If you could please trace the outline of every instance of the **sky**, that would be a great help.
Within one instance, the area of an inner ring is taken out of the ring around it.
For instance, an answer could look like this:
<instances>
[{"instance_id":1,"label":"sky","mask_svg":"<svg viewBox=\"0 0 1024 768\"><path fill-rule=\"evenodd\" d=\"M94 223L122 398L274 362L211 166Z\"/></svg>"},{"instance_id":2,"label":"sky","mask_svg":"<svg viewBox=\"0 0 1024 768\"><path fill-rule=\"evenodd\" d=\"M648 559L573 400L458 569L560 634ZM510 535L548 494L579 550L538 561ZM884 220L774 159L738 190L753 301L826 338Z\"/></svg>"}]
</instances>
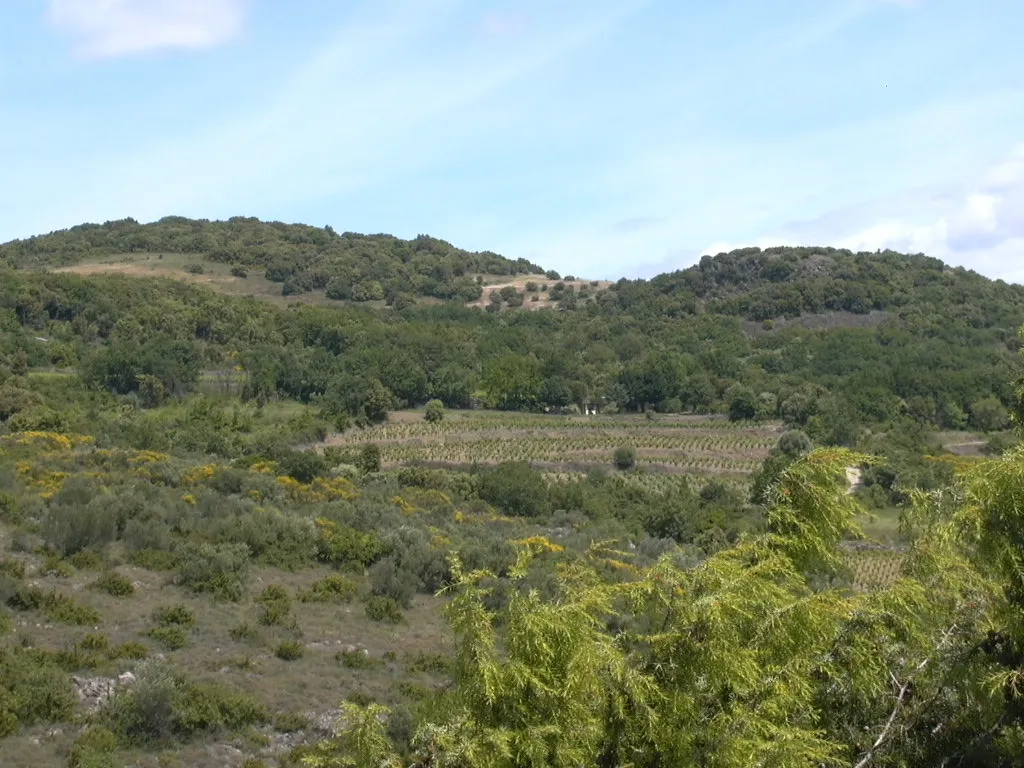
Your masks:
<instances>
[{"instance_id":1,"label":"sky","mask_svg":"<svg viewBox=\"0 0 1024 768\"><path fill-rule=\"evenodd\" d=\"M813 245L922 252L995 278L1024 283L1024 3L1018 0L507 0L20 0L0 7L0 241L129 216L145 223L170 214L217 220L242 215L364 233L429 234L470 250L490 250L589 278L645 277L691 265L702 256L744 246Z\"/></svg>"}]
</instances>

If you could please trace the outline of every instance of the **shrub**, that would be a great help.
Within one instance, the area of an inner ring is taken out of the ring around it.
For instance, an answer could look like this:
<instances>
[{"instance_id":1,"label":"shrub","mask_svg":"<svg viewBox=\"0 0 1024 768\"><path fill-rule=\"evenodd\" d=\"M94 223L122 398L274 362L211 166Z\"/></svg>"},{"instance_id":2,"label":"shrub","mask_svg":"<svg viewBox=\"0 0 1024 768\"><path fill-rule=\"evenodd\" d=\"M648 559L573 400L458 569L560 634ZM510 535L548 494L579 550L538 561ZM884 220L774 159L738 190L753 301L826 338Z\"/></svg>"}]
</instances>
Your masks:
<instances>
[{"instance_id":1,"label":"shrub","mask_svg":"<svg viewBox=\"0 0 1024 768\"><path fill-rule=\"evenodd\" d=\"M276 731L280 733L293 733L302 731L309 727L309 720L304 714L292 712L293 713L281 713L276 716L273 721L273 726Z\"/></svg>"},{"instance_id":2,"label":"shrub","mask_svg":"<svg viewBox=\"0 0 1024 768\"><path fill-rule=\"evenodd\" d=\"M412 597L416 592L418 579L415 574L399 567L394 558L389 557L375 563L369 570L369 578L372 591L374 595L390 598L406 609L410 606Z\"/></svg>"},{"instance_id":3,"label":"shrub","mask_svg":"<svg viewBox=\"0 0 1024 768\"><path fill-rule=\"evenodd\" d=\"M181 583L196 592L207 592L219 599L236 601L241 598L248 573L250 552L245 544L229 544L215 545L203 543L198 545L190 545L183 550L178 568Z\"/></svg>"},{"instance_id":4,"label":"shrub","mask_svg":"<svg viewBox=\"0 0 1024 768\"><path fill-rule=\"evenodd\" d=\"M259 640L259 634L255 627L247 622L241 622L229 630L229 636L237 642L242 642L253 643Z\"/></svg>"},{"instance_id":5,"label":"shrub","mask_svg":"<svg viewBox=\"0 0 1024 768\"><path fill-rule=\"evenodd\" d=\"M115 597L127 597L133 595L135 590L132 580L112 570L106 572L102 575L91 585L93 589L97 589Z\"/></svg>"},{"instance_id":6,"label":"shrub","mask_svg":"<svg viewBox=\"0 0 1024 768\"><path fill-rule=\"evenodd\" d=\"M103 727L93 727L81 734L73 744L68 761L68 768L118 768L114 758L114 754L120 746L118 737L108 729Z\"/></svg>"},{"instance_id":7,"label":"shrub","mask_svg":"<svg viewBox=\"0 0 1024 768\"><path fill-rule=\"evenodd\" d=\"M231 267L230 274L233 276L243 279L247 278L247 270L243 267L239 265L236 265Z\"/></svg>"},{"instance_id":8,"label":"shrub","mask_svg":"<svg viewBox=\"0 0 1024 768\"><path fill-rule=\"evenodd\" d=\"M327 463L322 455L314 451L290 451L281 457L279 464L280 469L285 475L289 476L302 483L310 483L317 477L325 474L328 468Z\"/></svg>"},{"instance_id":9,"label":"shrub","mask_svg":"<svg viewBox=\"0 0 1024 768\"><path fill-rule=\"evenodd\" d=\"M268 722L269 714L261 704L248 695L219 685L191 683L179 672L165 664L150 664L140 670L136 684L119 692L103 708L100 718L108 728L132 745L145 746L169 742L174 739L185 740L223 730L235 730Z\"/></svg>"},{"instance_id":10,"label":"shrub","mask_svg":"<svg viewBox=\"0 0 1024 768\"><path fill-rule=\"evenodd\" d=\"M395 600L389 597L381 596L371 596L366 600L365 609L366 614L371 620L396 624L400 623L403 618L402 606Z\"/></svg>"},{"instance_id":11,"label":"shrub","mask_svg":"<svg viewBox=\"0 0 1024 768\"><path fill-rule=\"evenodd\" d=\"M293 640L284 640L275 649L275 655L280 659L286 661L292 661L300 659L304 656L305 648L301 642Z\"/></svg>"},{"instance_id":12,"label":"shrub","mask_svg":"<svg viewBox=\"0 0 1024 768\"><path fill-rule=\"evenodd\" d=\"M484 470L478 475L478 493L481 498L497 507L510 516L536 517L546 513L548 505L547 485L541 473L524 462L507 462L493 468Z\"/></svg>"},{"instance_id":13,"label":"shrub","mask_svg":"<svg viewBox=\"0 0 1024 768\"><path fill-rule=\"evenodd\" d=\"M292 609L291 600L286 590L278 585L268 585L256 599L256 602L261 604L262 608L260 619L260 623L266 626L280 625L285 626L294 623L294 618L291 614Z\"/></svg>"},{"instance_id":14,"label":"shrub","mask_svg":"<svg viewBox=\"0 0 1024 768\"><path fill-rule=\"evenodd\" d=\"M145 634L167 650L172 651L179 650L188 646L190 633L185 627L174 625L161 625L149 629Z\"/></svg>"},{"instance_id":15,"label":"shrub","mask_svg":"<svg viewBox=\"0 0 1024 768\"><path fill-rule=\"evenodd\" d=\"M168 606L164 606L154 609L151 615L152 620L159 625L164 626L171 626L194 627L196 623L194 612L183 604L180 603Z\"/></svg>"},{"instance_id":16,"label":"shrub","mask_svg":"<svg viewBox=\"0 0 1024 768\"><path fill-rule=\"evenodd\" d=\"M333 574L315 582L306 590L299 592L299 598L301 602L348 602L355 596L357 587L353 580L339 574Z\"/></svg>"},{"instance_id":17,"label":"shrub","mask_svg":"<svg viewBox=\"0 0 1024 768\"><path fill-rule=\"evenodd\" d=\"M74 711L76 700L67 675L48 655L38 654L28 649L17 647L0 648L0 738L10 735L22 727L44 722L58 722L68 719Z\"/></svg>"},{"instance_id":18,"label":"shrub","mask_svg":"<svg viewBox=\"0 0 1024 768\"><path fill-rule=\"evenodd\" d=\"M50 621L82 626L98 624L102 619L95 608L77 603L73 598L52 590L46 591L38 587L17 587L7 599L7 606L21 611L41 610Z\"/></svg>"},{"instance_id":19,"label":"shrub","mask_svg":"<svg viewBox=\"0 0 1024 768\"><path fill-rule=\"evenodd\" d=\"M623 471L631 470L635 468L636 464L636 451L634 447L630 446L621 446L615 449L613 456L613 462L616 468Z\"/></svg>"},{"instance_id":20,"label":"shrub","mask_svg":"<svg viewBox=\"0 0 1024 768\"><path fill-rule=\"evenodd\" d=\"M443 420L445 413L444 403L437 399L432 399L427 403L424 414L424 419L428 422L433 423L437 423Z\"/></svg>"},{"instance_id":21,"label":"shrub","mask_svg":"<svg viewBox=\"0 0 1024 768\"><path fill-rule=\"evenodd\" d=\"M347 668L354 669L366 669L378 666L381 662L370 657L367 651L363 649L348 649L339 652L335 655L335 659Z\"/></svg>"},{"instance_id":22,"label":"shrub","mask_svg":"<svg viewBox=\"0 0 1024 768\"><path fill-rule=\"evenodd\" d=\"M73 567L80 570L100 570L104 568L106 563L102 554L91 549L81 550L71 555L68 559Z\"/></svg>"},{"instance_id":23,"label":"shrub","mask_svg":"<svg viewBox=\"0 0 1024 768\"><path fill-rule=\"evenodd\" d=\"M379 446L373 443L369 443L362 446L355 465L363 472L368 474L379 472L381 468L381 451Z\"/></svg>"},{"instance_id":24,"label":"shrub","mask_svg":"<svg viewBox=\"0 0 1024 768\"><path fill-rule=\"evenodd\" d=\"M5 559L0 561L0 574L5 574L14 579L24 579L26 572L26 568L25 563L17 560L9 560Z\"/></svg>"},{"instance_id":25,"label":"shrub","mask_svg":"<svg viewBox=\"0 0 1024 768\"><path fill-rule=\"evenodd\" d=\"M64 483L63 488L54 496L43 520L42 534L47 546L66 557L85 549L100 549L116 538L118 521L116 511L111 504L110 494L102 490L97 482L91 478L72 476Z\"/></svg>"},{"instance_id":26,"label":"shrub","mask_svg":"<svg viewBox=\"0 0 1024 768\"><path fill-rule=\"evenodd\" d=\"M194 263L186 266L185 271L191 274L203 274L205 270L203 265L198 263Z\"/></svg>"}]
</instances>

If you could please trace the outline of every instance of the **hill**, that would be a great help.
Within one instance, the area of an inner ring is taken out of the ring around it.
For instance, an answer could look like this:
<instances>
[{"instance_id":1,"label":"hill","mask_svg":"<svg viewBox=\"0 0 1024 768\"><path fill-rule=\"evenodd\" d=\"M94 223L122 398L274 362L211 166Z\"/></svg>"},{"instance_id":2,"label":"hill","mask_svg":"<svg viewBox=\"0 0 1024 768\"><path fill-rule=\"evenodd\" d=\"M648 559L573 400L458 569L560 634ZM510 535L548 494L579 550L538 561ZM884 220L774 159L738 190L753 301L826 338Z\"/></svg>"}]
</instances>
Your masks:
<instances>
[{"instance_id":1,"label":"hill","mask_svg":"<svg viewBox=\"0 0 1024 768\"><path fill-rule=\"evenodd\" d=\"M634 312L652 311L685 314L701 311L736 316L753 321L791 319L806 315L841 313L863 316L883 311L905 315L939 312L952 320L963 321L976 328L999 326L1016 330L1024 308L1024 286L990 280L970 270L949 267L940 260L920 254L903 254L892 251L860 252L824 247L778 247L769 249L749 248L703 257L697 265L648 280L620 281L615 286L618 307Z\"/></svg>"},{"instance_id":2,"label":"hill","mask_svg":"<svg viewBox=\"0 0 1024 768\"><path fill-rule=\"evenodd\" d=\"M234 275L267 256L256 243L219 262L208 251L166 250L185 222L122 228L168 235L131 253L113 225L52 236L50 251L8 244L0 283L0 763L44 767L179 764L199 767L458 763L468 739L483 765L511 737L531 756L500 765L640 765L854 764L937 765L978 744L977 765L1019 765L1015 742L989 739L1005 724L1023 725L1018 700L978 693L1019 674L1020 659L992 629L1009 626L1019 639L1020 456L984 460L1014 444L1009 415L1024 411L1018 386L1022 290L921 257L811 249L734 252L649 281L600 282L490 273L495 298L370 301L272 302L239 294L257 278ZM304 233L333 242L332 232L237 221L253 237L269 227L279 245ZM411 243L351 235L349 245L416 250ZM470 261L465 268L510 269L514 263ZM345 727L363 728L358 737L329 738ZM956 471L979 467L959 488ZM399 262L412 275L428 261ZM318 250L303 270L328 261ZM547 759L568 738L564 759Z\"/></svg>"},{"instance_id":3,"label":"hill","mask_svg":"<svg viewBox=\"0 0 1024 768\"><path fill-rule=\"evenodd\" d=\"M513 261L491 252L467 252L441 240L423 235L408 241L388 235L337 234L332 229L238 217L222 222L171 216L146 225L131 219L81 226L0 245L0 260L14 267L72 268L87 272L107 271L172 276L219 285L237 283L229 292L245 293L250 271L257 271L264 280L280 285L279 295L290 296L319 292L328 299L393 303L399 296L474 301L482 295L480 275L507 276L544 273L541 268L522 259ZM265 286L255 285L248 293L267 293Z\"/></svg>"}]
</instances>

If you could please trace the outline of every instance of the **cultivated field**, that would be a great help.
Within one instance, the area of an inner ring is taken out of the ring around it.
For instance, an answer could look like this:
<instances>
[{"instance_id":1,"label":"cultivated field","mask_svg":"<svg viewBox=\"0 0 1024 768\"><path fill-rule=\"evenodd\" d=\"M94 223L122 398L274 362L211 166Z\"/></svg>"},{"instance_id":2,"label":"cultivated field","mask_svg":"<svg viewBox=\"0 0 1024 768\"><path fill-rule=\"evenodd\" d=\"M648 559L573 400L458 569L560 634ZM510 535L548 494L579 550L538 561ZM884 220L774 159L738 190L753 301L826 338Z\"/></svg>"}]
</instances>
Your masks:
<instances>
[{"instance_id":1,"label":"cultivated field","mask_svg":"<svg viewBox=\"0 0 1024 768\"><path fill-rule=\"evenodd\" d=\"M596 469L613 471L612 454L618 446L631 446L636 449L638 472L631 475L631 481L665 490L689 476L744 482L755 472L777 441L782 428L776 424L737 424L718 417L658 415L651 419L639 415L565 416L476 411L448 413L441 423L431 424L424 421L421 411L395 414L389 422L366 430L354 430L328 438L324 446L354 447L371 441L380 447L385 468L415 465L456 468L509 461L527 461L556 479Z\"/></svg>"}]
</instances>

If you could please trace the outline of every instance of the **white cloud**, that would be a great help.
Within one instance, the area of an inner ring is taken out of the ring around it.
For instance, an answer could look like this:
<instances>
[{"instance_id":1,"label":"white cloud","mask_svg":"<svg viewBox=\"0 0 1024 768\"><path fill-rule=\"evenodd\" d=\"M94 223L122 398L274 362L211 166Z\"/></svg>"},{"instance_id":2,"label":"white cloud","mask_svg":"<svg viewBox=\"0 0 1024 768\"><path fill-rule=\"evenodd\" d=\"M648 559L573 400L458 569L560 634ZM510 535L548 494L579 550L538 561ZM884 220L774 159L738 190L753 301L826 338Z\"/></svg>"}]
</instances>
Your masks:
<instances>
[{"instance_id":1,"label":"white cloud","mask_svg":"<svg viewBox=\"0 0 1024 768\"><path fill-rule=\"evenodd\" d=\"M991 277L1024 283L1024 144L1001 161L977 175L978 181L963 186L953 194L930 189L831 212L812 221L793 223L782 228L775 234L740 243L713 243L702 252L714 254L725 250L752 245L827 245L854 250L890 249L912 253L922 253L939 258L952 265L970 268Z\"/></svg>"},{"instance_id":2,"label":"white cloud","mask_svg":"<svg viewBox=\"0 0 1024 768\"><path fill-rule=\"evenodd\" d=\"M170 48L200 49L216 46L233 38L240 31L248 0L50 0L47 18L52 25L73 39L75 53L83 58L94 59L111 58Z\"/></svg>"}]
</instances>

